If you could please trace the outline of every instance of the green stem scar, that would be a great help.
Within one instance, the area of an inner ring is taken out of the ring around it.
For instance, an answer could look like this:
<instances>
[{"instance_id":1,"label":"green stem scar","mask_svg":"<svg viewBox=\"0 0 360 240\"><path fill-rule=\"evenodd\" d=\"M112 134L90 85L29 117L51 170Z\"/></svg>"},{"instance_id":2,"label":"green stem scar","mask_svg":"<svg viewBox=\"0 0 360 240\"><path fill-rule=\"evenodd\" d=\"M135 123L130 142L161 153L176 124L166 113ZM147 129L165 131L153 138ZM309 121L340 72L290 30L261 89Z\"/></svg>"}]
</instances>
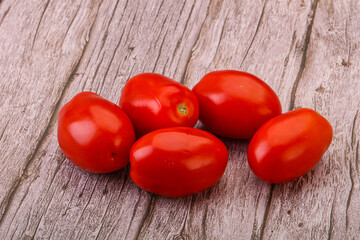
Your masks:
<instances>
[{"instance_id":1,"label":"green stem scar","mask_svg":"<svg viewBox=\"0 0 360 240\"><path fill-rule=\"evenodd\" d=\"M188 109L186 105L184 104L179 104L177 107L178 112L182 115L186 115L188 111Z\"/></svg>"}]
</instances>

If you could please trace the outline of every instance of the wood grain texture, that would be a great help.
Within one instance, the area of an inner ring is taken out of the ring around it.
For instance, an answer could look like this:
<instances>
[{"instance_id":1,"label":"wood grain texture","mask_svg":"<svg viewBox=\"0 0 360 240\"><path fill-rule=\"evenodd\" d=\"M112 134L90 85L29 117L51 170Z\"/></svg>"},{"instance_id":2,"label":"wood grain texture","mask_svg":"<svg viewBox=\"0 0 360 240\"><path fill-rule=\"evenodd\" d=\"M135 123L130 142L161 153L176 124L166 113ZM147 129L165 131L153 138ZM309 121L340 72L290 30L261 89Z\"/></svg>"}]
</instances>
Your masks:
<instances>
[{"instance_id":1,"label":"wood grain texture","mask_svg":"<svg viewBox=\"0 0 360 240\"><path fill-rule=\"evenodd\" d=\"M16 1L2 0L0 5L0 235L2 239L258 239L360 239L360 165L359 161L360 119L360 1L259 1L170 1L88 0L70 1L48 0ZM214 187L196 195L175 199L164 198L143 191L136 187L128 176L128 168L114 173L98 175L85 172L77 168L66 159L59 148L56 135L57 117L60 108L78 92L86 90L93 91L114 102L118 101L123 86L130 77L143 72L158 72L192 87L208 72L220 69L235 69L251 72L264 80L278 93L284 112L295 108L306 107L315 109L330 121L334 129L333 143L318 165L309 173L297 180L286 184L271 185L258 180L249 169L246 157L247 141L223 139L229 151L229 164L224 176Z\"/></svg>"}]
</instances>

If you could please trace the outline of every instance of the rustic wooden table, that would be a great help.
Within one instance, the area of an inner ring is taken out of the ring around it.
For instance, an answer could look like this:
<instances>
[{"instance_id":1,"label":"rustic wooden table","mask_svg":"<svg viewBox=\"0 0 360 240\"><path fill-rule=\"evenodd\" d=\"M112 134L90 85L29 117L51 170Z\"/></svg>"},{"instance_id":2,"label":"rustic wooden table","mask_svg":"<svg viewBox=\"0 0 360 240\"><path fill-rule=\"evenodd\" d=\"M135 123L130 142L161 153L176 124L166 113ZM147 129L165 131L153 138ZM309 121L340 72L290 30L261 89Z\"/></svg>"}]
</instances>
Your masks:
<instances>
[{"instance_id":1,"label":"rustic wooden table","mask_svg":"<svg viewBox=\"0 0 360 240\"><path fill-rule=\"evenodd\" d=\"M41 0L23 1L1 0L0 6L0 239L189 239L360 239L360 167L359 154L360 124L360 1L353 0L287 1L212 1L208 0L190 1L139 1ZM284 112L301 107L309 107L324 115L331 123L334 129L333 143L317 166L309 173L297 180L286 184L272 185L258 180L248 167L246 156L247 142L223 139L229 150L229 164L224 176L217 185L201 193L177 199L168 199L139 190L128 176L128 169L104 175L89 174L77 168L65 158L58 146L56 130L59 109L77 93L86 90L93 91L114 102L118 101L123 86L130 77L143 72L157 72L172 78L191 88L208 72L220 69L235 69L251 72L267 82L279 95Z\"/></svg>"}]
</instances>

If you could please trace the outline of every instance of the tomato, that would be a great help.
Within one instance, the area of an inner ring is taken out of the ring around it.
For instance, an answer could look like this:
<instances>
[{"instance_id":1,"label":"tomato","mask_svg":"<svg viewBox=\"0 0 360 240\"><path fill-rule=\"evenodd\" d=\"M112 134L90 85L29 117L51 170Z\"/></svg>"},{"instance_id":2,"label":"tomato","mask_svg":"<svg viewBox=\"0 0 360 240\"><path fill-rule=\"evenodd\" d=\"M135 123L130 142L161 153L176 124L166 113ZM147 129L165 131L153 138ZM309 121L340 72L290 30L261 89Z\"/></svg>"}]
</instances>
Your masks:
<instances>
[{"instance_id":1,"label":"tomato","mask_svg":"<svg viewBox=\"0 0 360 240\"><path fill-rule=\"evenodd\" d=\"M264 181L271 183L281 183L290 181L300 177L312 169L318 162L329 146L332 140L332 128L330 124L326 119L316 112L310 109L302 108L275 117L264 124L256 133L249 144L248 151L248 163L255 175Z\"/></svg>"},{"instance_id":2,"label":"tomato","mask_svg":"<svg viewBox=\"0 0 360 240\"><path fill-rule=\"evenodd\" d=\"M121 108L125 111L133 123L137 137L140 137L145 134L154 130L162 128L181 126L192 127L197 123L199 112L198 101L192 91L183 85L171 79L161 75L153 73L144 73L135 76L128 81L125 85L122 92L119 104Z\"/></svg>"},{"instance_id":3,"label":"tomato","mask_svg":"<svg viewBox=\"0 0 360 240\"><path fill-rule=\"evenodd\" d=\"M196 193L204 190L214 185L223 176L228 160L228 153L226 147L220 140L210 133L197 129L185 127L172 127L154 131L142 137L133 145L130 155L130 175L134 183L141 188L147 191L160 195L168 197L179 197Z\"/></svg>"},{"instance_id":4,"label":"tomato","mask_svg":"<svg viewBox=\"0 0 360 240\"><path fill-rule=\"evenodd\" d=\"M217 135L230 138L245 139L251 138L259 127L268 120L277 115L281 114L281 104L275 92L264 82L255 76L245 72L229 70L223 71L215 71L207 74L194 86L193 91L198 98L200 109L200 120L209 131Z\"/></svg>"},{"instance_id":5,"label":"tomato","mask_svg":"<svg viewBox=\"0 0 360 240\"><path fill-rule=\"evenodd\" d=\"M83 92L78 94L70 101L62 107L58 117L58 141L61 149L67 158L77 166L84 170L95 173L103 173L115 171L124 167L129 161L129 153L132 145L135 141L135 135L132 124L124 112L116 105L91 92Z\"/></svg>"}]
</instances>

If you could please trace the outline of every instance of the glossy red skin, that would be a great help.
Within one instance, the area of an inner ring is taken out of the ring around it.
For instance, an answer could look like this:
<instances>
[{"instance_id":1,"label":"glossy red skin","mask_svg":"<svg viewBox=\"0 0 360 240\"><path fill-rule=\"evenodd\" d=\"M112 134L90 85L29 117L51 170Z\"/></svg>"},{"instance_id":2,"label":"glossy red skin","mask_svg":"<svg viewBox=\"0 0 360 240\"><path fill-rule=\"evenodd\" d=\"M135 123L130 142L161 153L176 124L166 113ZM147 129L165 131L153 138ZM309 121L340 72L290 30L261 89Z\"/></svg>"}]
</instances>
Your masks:
<instances>
[{"instance_id":1,"label":"glossy red skin","mask_svg":"<svg viewBox=\"0 0 360 240\"><path fill-rule=\"evenodd\" d=\"M146 135L141 138L133 145L130 155L130 176L136 185L145 190L166 197L180 197L196 193L204 190L214 185L223 176L228 160L228 153L226 147L220 140L210 133L198 129L183 127L174 127L157 130Z\"/></svg>"},{"instance_id":2,"label":"glossy red skin","mask_svg":"<svg viewBox=\"0 0 360 240\"><path fill-rule=\"evenodd\" d=\"M131 120L134 126L135 131L138 138L154 130L162 128L181 126L192 127L198 122L199 110L198 101L192 91L183 85L171 79L159 74L151 73L144 73L132 77L125 85L123 89L119 103L120 107L124 110ZM186 114L181 114L176 107L180 104L184 104L188 110Z\"/></svg>"},{"instance_id":3,"label":"glossy red skin","mask_svg":"<svg viewBox=\"0 0 360 240\"><path fill-rule=\"evenodd\" d=\"M131 147L135 141L135 135L132 124L127 116L118 106L91 92L83 92L78 94L70 101L62 107L58 117L58 139L60 147L67 158L77 166L84 170L95 173L104 173L116 171L124 167L129 161L129 154Z\"/></svg>"},{"instance_id":4,"label":"glossy red skin","mask_svg":"<svg viewBox=\"0 0 360 240\"><path fill-rule=\"evenodd\" d=\"M282 183L294 180L305 174L313 168L318 162L331 144L333 131L331 125L326 119L316 112L310 109L302 108L278 116L265 123L256 133L249 144L248 151L248 163L255 175L264 181L271 183Z\"/></svg>"},{"instance_id":5,"label":"glossy red skin","mask_svg":"<svg viewBox=\"0 0 360 240\"><path fill-rule=\"evenodd\" d=\"M217 135L230 138L243 139L251 138L259 127L268 120L277 115L281 114L281 104L275 92L264 82L255 76L249 73L231 70L225 70L223 71L215 71L207 74L194 86L193 91L199 100L200 114L199 119L209 131Z\"/></svg>"}]
</instances>

